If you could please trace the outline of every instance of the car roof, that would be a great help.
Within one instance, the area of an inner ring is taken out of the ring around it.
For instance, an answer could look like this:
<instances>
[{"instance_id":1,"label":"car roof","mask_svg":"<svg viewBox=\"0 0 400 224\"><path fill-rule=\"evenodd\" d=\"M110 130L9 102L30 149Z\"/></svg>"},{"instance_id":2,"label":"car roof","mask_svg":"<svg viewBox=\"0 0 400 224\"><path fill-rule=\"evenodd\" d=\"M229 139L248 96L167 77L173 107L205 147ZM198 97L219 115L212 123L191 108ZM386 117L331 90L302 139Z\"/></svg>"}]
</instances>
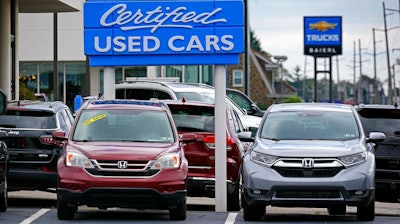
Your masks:
<instances>
[{"instance_id":1,"label":"car roof","mask_svg":"<svg viewBox=\"0 0 400 224\"><path fill-rule=\"evenodd\" d=\"M20 109L29 110L43 110L56 112L62 109L68 108L69 107L62 102L60 101L46 101L26 100L21 100L19 101L10 101L7 106L7 110L22 110Z\"/></svg>"},{"instance_id":2,"label":"car roof","mask_svg":"<svg viewBox=\"0 0 400 224\"><path fill-rule=\"evenodd\" d=\"M154 110L167 110L167 106L162 102L158 101L154 101L150 100L151 101L141 100L120 100L116 99L118 100L90 100L85 103L85 105L83 105L83 109L133 109Z\"/></svg>"},{"instance_id":3,"label":"car roof","mask_svg":"<svg viewBox=\"0 0 400 224\"><path fill-rule=\"evenodd\" d=\"M345 104L327 103L283 103L281 104L274 104L269 107L269 112L291 111L306 111L310 110L325 111L344 111L351 112L352 110L352 106L350 105Z\"/></svg>"}]
</instances>

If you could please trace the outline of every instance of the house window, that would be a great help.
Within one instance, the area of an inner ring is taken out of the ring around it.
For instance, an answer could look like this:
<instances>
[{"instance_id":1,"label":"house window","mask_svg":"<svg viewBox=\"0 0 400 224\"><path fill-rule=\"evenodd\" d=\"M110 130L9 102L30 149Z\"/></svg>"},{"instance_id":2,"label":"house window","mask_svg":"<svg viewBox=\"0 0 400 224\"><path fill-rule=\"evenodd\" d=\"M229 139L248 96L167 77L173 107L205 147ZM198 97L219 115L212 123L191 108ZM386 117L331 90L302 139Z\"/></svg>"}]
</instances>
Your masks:
<instances>
[{"instance_id":1,"label":"house window","mask_svg":"<svg viewBox=\"0 0 400 224\"><path fill-rule=\"evenodd\" d=\"M236 87L242 87L243 85L243 70L233 70L233 86Z\"/></svg>"}]
</instances>

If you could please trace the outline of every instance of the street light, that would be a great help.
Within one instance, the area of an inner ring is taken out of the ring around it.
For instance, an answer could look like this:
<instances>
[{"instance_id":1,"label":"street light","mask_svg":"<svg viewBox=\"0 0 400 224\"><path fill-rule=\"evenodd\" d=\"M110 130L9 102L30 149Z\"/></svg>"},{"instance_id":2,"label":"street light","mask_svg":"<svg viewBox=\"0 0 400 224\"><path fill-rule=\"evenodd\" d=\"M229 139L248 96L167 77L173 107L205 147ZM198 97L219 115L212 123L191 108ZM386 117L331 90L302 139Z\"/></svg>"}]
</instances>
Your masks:
<instances>
[{"instance_id":1,"label":"street light","mask_svg":"<svg viewBox=\"0 0 400 224\"><path fill-rule=\"evenodd\" d=\"M287 60L287 56L283 56L282 55L278 56L273 56L274 59L278 62L279 66L280 83L280 98L282 102L283 92L283 76L282 67L282 63Z\"/></svg>"}]
</instances>

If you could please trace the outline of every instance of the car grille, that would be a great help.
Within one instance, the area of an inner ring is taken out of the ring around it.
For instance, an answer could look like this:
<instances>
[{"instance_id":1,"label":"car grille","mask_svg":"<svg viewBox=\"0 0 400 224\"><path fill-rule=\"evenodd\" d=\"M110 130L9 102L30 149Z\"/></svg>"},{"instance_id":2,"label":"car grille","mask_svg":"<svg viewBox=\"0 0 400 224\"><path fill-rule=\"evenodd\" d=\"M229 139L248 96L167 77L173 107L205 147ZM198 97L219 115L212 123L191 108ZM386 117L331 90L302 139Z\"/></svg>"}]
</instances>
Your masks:
<instances>
[{"instance_id":1,"label":"car grille","mask_svg":"<svg viewBox=\"0 0 400 224\"><path fill-rule=\"evenodd\" d=\"M312 167L304 167L302 162L304 158L280 158L271 168L278 172L278 173L284 177L299 177L299 178L303 177L305 178L332 177L339 173L340 171L344 169L344 166L335 159L325 158L314 158ZM307 158L309 160L311 159Z\"/></svg>"},{"instance_id":2,"label":"car grille","mask_svg":"<svg viewBox=\"0 0 400 224\"><path fill-rule=\"evenodd\" d=\"M153 176L157 174L160 170L150 169L154 161L131 160L123 161L127 163L125 168L119 168L118 163L122 161L117 160L101 160L97 161L95 160L91 160L95 168L86 168L86 171L92 175L102 177L140 177L144 178Z\"/></svg>"},{"instance_id":3,"label":"car grille","mask_svg":"<svg viewBox=\"0 0 400 224\"><path fill-rule=\"evenodd\" d=\"M299 191L291 190L277 190L275 196L278 198L340 198L341 196L340 191L336 190L303 190Z\"/></svg>"},{"instance_id":4,"label":"car grille","mask_svg":"<svg viewBox=\"0 0 400 224\"><path fill-rule=\"evenodd\" d=\"M285 177L332 177L334 176L342 170L342 168L328 168L322 169L324 168L318 169L300 169L288 168L274 167L275 170L281 175Z\"/></svg>"},{"instance_id":5,"label":"car grille","mask_svg":"<svg viewBox=\"0 0 400 224\"><path fill-rule=\"evenodd\" d=\"M382 158L376 157L376 169L383 170L400 171L400 158ZM399 177L395 178L398 179L398 178Z\"/></svg>"}]
</instances>

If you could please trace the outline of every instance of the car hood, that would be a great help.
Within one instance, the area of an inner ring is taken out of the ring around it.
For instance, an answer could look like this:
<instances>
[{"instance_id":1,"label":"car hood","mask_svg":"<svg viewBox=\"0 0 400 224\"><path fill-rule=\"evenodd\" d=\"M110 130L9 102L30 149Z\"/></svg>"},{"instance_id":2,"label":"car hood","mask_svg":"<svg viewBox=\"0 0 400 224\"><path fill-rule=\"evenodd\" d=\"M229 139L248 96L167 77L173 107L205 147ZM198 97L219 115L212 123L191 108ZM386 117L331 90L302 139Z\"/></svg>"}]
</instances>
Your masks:
<instances>
[{"instance_id":1,"label":"car hood","mask_svg":"<svg viewBox=\"0 0 400 224\"><path fill-rule=\"evenodd\" d=\"M179 151L179 146L177 143L173 144L167 143L150 143L128 142L77 142L71 145L89 158L89 159L104 160L122 159L127 160L127 159L136 160L152 160L156 159L164 153L175 152Z\"/></svg>"},{"instance_id":2,"label":"car hood","mask_svg":"<svg viewBox=\"0 0 400 224\"><path fill-rule=\"evenodd\" d=\"M359 147L361 146L359 138L354 140L344 141L311 140L282 140L278 141L266 140L262 140L255 145L254 149L259 152L280 157L337 157L342 156L349 155L361 152L367 150L363 147Z\"/></svg>"},{"instance_id":3,"label":"car hood","mask_svg":"<svg viewBox=\"0 0 400 224\"><path fill-rule=\"evenodd\" d=\"M262 118L262 117L255 116L251 115L243 115L239 117L241 118L240 119L243 125L243 126L248 127L254 127L258 128L261 122Z\"/></svg>"}]
</instances>

